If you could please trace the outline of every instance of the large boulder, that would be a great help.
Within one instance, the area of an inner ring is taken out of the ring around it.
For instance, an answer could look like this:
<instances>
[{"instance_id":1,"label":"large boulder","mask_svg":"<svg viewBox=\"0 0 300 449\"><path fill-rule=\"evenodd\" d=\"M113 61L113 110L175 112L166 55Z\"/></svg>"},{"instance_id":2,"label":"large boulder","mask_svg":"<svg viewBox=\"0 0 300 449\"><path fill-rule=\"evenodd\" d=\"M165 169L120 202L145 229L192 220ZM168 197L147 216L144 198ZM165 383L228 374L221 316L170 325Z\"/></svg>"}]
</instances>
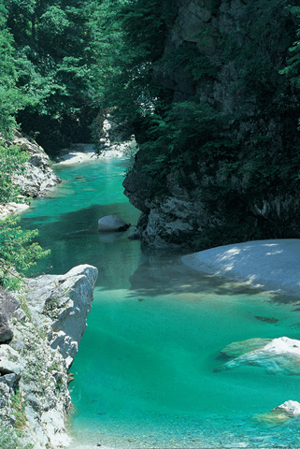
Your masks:
<instances>
[{"instance_id":1,"label":"large boulder","mask_svg":"<svg viewBox=\"0 0 300 449\"><path fill-rule=\"evenodd\" d=\"M125 231L132 225L129 223L127 223L115 215L107 215L109 216L102 217L98 222L98 228L99 232L118 232Z\"/></svg>"},{"instance_id":2,"label":"large boulder","mask_svg":"<svg viewBox=\"0 0 300 449\"><path fill-rule=\"evenodd\" d=\"M38 321L41 313L47 316L51 319L51 330L48 336L49 338L51 347L58 350L65 360L68 368L70 367L77 352L79 344L86 328L86 322L87 316L91 309L93 298L93 290L97 278L98 272L97 268L89 265L80 265L72 269L64 275L45 275L29 281L28 286L30 290L30 294L26 298L32 314L34 318Z\"/></svg>"},{"instance_id":3,"label":"large boulder","mask_svg":"<svg viewBox=\"0 0 300 449\"><path fill-rule=\"evenodd\" d=\"M230 357L234 354L234 358L215 370L218 371L225 369L231 369L245 365L258 366L264 368L269 374L281 373L289 375L300 375L300 341L286 337L281 337L270 341L267 339L255 339L252 346L250 339L243 342L234 343L223 349L222 353Z\"/></svg>"}]
</instances>

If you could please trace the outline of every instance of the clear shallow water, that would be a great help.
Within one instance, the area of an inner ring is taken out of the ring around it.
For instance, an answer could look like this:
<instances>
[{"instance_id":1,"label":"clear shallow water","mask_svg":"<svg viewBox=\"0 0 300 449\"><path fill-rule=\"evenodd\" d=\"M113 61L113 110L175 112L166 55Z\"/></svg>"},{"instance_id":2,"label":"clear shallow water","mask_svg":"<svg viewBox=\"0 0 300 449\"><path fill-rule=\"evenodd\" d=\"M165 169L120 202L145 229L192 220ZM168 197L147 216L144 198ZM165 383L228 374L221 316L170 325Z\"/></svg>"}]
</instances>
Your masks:
<instances>
[{"instance_id":1,"label":"clear shallow water","mask_svg":"<svg viewBox=\"0 0 300 449\"><path fill-rule=\"evenodd\" d=\"M71 424L74 443L71 447L96 447L97 443L115 448L286 447L300 447L300 435L299 420L294 419L284 424L273 426L258 424L253 418L254 414L264 413L289 399L300 401L300 384L298 376L270 375L256 367L241 367L234 370L213 372L224 361L220 356L221 349L229 343L256 337L276 338L285 335L291 338L300 338L300 318L296 303L290 298L272 296L238 284L200 274L182 265L179 254L160 252L141 253L140 242L127 240L128 233L100 236L97 231L97 219L112 212L135 224L139 215L122 193L122 175L126 165L124 161L100 161L59 170L64 182L53 194L52 198L34 201L34 209L23 215L23 225L40 229L40 241L43 246L52 248L52 256L38 266L38 272L48 271L54 273L63 273L79 263L90 263L100 268L92 311L88 319L88 327L71 370L75 375L75 381L70 385L74 411ZM255 317L275 317L278 322L271 324Z\"/></svg>"}]
</instances>

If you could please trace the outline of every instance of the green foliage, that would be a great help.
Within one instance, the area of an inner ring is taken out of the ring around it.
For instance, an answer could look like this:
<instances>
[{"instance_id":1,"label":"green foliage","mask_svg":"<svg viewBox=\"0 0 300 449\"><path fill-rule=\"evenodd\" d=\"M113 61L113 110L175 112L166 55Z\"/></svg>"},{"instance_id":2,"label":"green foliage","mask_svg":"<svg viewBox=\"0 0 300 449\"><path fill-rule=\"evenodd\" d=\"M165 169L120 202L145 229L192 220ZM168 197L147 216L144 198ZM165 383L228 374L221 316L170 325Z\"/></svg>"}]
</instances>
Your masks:
<instances>
[{"instance_id":1,"label":"green foliage","mask_svg":"<svg viewBox=\"0 0 300 449\"><path fill-rule=\"evenodd\" d=\"M13 428L6 426L0 429L0 445L1 449L9 449L16 448L18 443L18 441L17 437Z\"/></svg>"},{"instance_id":2,"label":"green foliage","mask_svg":"<svg viewBox=\"0 0 300 449\"><path fill-rule=\"evenodd\" d=\"M27 105L28 101L24 91L17 86L18 77L18 73L15 58L15 54L13 46L13 37L7 29L6 26L6 12L7 12L2 3L0 3L0 85L0 133L6 136L10 136L13 129L17 127L15 117L18 111L22 109Z\"/></svg>"},{"instance_id":3,"label":"green foliage","mask_svg":"<svg viewBox=\"0 0 300 449\"><path fill-rule=\"evenodd\" d=\"M49 254L49 251L44 251L36 242L30 243L38 234L38 230L30 231L23 231L18 224L20 220L18 216L10 216L0 222L0 284L7 288L13 289L18 287L19 282L19 278L14 272L12 266L21 274L24 274L28 269L36 264L36 261ZM22 173L24 169L24 164L28 159L28 153L17 146L6 146L0 144L1 175L0 178L0 204L5 204L11 201L19 202L19 197L20 189L13 182L13 175Z\"/></svg>"},{"instance_id":4,"label":"green foliage","mask_svg":"<svg viewBox=\"0 0 300 449\"><path fill-rule=\"evenodd\" d=\"M25 405L20 390L17 390L15 394L12 399L12 407L13 413L15 417L15 425L16 431L20 433L24 428L26 426ZM21 434L18 435L21 436Z\"/></svg>"},{"instance_id":5,"label":"green foliage","mask_svg":"<svg viewBox=\"0 0 300 449\"><path fill-rule=\"evenodd\" d=\"M59 144L66 144L72 140L86 140L87 128L88 124L96 114L93 110L92 94L89 90L89 86L94 78L86 49L89 45L89 35L86 23L89 19L85 13L85 6L83 2L75 0L71 3L63 1L47 1L21 2L17 0L5 0L8 18L7 23L11 30L14 37L16 49L15 55L19 76L18 84L24 91L31 102L24 111L19 113L17 118L22 124L22 128L27 132L38 136L39 142L43 144L48 148L53 148Z\"/></svg>"},{"instance_id":6,"label":"green foliage","mask_svg":"<svg viewBox=\"0 0 300 449\"><path fill-rule=\"evenodd\" d=\"M19 202L18 196L21 190L13 183L13 174L21 174L24 170L24 163L28 161L28 154L17 146L6 146L0 143L1 176L0 177L0 203L4 204L10 201L14 201Z\"/></svg>"},{"instance_id":7,"label":"green foliage","mask_svg":"<svg viewBox=\"0 0 300 449\"><path fill-rule=\"evenodd\" d=\"M14 216L9 216L8 218L0 221L0 284L5 286L7 288L12 287L10 275L12 274L12 266L22 275L26 273L30 267L36 265L36 261L46 256L51 251L47 250L43 250L37 242L32 242L39 232L36 230L30 230L24 231L18 224L21 218Z\"/></svg>"}]
</instances>

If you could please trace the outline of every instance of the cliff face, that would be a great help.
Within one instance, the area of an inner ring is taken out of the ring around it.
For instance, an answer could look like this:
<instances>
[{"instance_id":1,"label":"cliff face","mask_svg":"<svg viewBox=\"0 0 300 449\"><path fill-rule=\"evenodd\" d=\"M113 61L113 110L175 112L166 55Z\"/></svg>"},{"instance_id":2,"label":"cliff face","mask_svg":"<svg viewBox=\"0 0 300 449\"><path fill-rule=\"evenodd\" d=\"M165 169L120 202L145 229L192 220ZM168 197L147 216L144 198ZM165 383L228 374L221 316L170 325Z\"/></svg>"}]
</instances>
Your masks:
<instances>
[{"instance_id":1,"label":"cliff face","mask_svg":"<svg viewBox=\"0 0 300 449\"><path fill-rule=\"evenodd\" d=\"M158 165L160 156L151 154L151 148L144 143L136 158L134 166L124 182L125 193L133 204L143 212L138 226L143 242L153 247L182 246L197 248L257 238L297 237L300 233L299 218L299 185L295 176L295 165L299 164L295 149L299 144L296 104L299 100L299 93L279 71L285 66L289 47L295 39L295 25L289 12L280 0L247 0L177 0L177 17L168 32L163 59L154 65L154 78L157 85L166 92L171 100L169 105L182 104L182 108L173 119L175 131L190 121L188 130L195 126L193 133L178 150L161 147L162 163ZM200 114L190 115L186 108L187 103L210 111L205 125L197 131L196 124ZM154 161L158 170L146 170Z\"/></svg>"},{"instance_id":2,"label":"cliff face","mask_svg":"<svg viewBox=\"0 0 300 449\"><path fill-rule=\"evenodd\" d=\"M26 281L22 291L12 294L4 291L0 291L0 352L0 446L4 448L22 447L39 449L54 448L62 448L69 445L70 439L65 430L65 423L71 404L68 388L68 371L77 352L79 344L86 327L86 319L92 305L94 285L97 277L97 269L91 266L83 265L74 268L64 275L47 275Z\"/></svg>"}]
</instances>

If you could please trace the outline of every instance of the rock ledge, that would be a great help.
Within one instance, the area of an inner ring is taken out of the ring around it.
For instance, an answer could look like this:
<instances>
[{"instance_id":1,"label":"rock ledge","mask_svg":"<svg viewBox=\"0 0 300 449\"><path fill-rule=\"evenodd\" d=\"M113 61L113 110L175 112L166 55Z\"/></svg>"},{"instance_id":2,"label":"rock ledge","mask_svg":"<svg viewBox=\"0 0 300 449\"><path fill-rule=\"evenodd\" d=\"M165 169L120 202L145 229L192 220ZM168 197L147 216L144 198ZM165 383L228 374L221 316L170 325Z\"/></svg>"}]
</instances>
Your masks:
<instances>
[{"instance_id":1,"label":"rock ledge","mask_svg":"<svg viewBox=\"0 0 300 449\"><path fill-rule=\"evenodd\" d=\"M86 327L86 319L92 304L94 287L98 272L97 268L87 265L82 265L74 268L64 275L47 275L26 281L23 291L12 294L0 290L0 305L10 331L7 342L0 345L0 428L6 429L4 436L0 430L0 448L2 443L1 438L6 437L12 448L31 443L35 449L59 449L69 445L70 439L65 430L65 420L71 406L71 402L68 387L68 371L77 352L79 344Z\"/></svg>"}]
</instances>

